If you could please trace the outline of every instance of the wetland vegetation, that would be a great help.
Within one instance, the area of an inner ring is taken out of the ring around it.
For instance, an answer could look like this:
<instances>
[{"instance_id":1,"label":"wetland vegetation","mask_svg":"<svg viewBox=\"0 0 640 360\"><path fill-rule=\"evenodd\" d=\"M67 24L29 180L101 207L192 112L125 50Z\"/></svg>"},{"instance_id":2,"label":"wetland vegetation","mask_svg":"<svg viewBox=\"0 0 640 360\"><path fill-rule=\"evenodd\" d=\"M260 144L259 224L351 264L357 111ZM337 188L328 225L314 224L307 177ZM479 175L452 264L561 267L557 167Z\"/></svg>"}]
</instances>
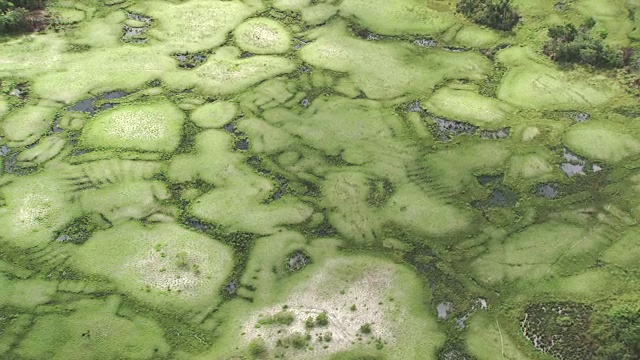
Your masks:
<instances>
[{"instance_id":1,"label":"wetland vegetation","mask_svg":"<svg viewBox=\"0 0 640 360\"><path fill-rule=\"evenodd\" d=\"M0 358L21 360L166 359L190 360L287 359L360 360L640 360L640 65L640 2L632 0L390 0L54 0L47 2L0 2L1 17L26 7L51 24L28 34L6 26L0 39Z\"/></svg>"}]
</instances>

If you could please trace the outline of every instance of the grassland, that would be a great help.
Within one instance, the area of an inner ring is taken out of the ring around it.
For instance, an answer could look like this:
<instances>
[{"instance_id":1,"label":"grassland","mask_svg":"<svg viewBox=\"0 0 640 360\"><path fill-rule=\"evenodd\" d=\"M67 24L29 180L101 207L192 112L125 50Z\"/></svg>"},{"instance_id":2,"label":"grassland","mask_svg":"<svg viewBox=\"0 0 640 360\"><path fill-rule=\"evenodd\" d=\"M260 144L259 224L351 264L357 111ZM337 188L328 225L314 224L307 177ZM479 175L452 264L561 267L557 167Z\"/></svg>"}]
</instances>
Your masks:
<instances>
[{"instance_id":1,"label":"grassland","mask_svg":"<svg viewBox=\"0 0 640 360\"><path fill-rule=\"evenodd\" d=\"M638 38L639 4L623 0L512 1L522 16L517 26L505 33L474 24L455 12L455 0L320 0L191 0L185 1L83 0L49 2L52 26L39 32L0 38L0 359L161 359L494 360L633 360L638 358L640 222L640 157ZM583 23L589 16L596 20L592 32L614 49L629 48L629 67L609 70L557 63L542 53L549 26Z\"/></svg>"}]
</instances>

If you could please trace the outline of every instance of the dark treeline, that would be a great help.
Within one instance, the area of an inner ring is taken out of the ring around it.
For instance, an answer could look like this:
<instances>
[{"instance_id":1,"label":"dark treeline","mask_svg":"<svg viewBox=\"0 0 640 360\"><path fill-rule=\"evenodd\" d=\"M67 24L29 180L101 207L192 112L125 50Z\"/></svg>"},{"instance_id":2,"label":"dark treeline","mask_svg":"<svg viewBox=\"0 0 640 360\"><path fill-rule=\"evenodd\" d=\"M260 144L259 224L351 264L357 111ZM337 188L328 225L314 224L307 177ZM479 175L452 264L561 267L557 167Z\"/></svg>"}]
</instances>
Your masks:
<instances>
[{"instance_id":1,"label":"dark treeline","mask_svg":"<svg viewBox=\"0 0 640 360\"><path fill-rule=\"evenodd\" d=\"M460 0L457 4L456 8L458 12L464 15L465 17L478 24L487 26L498 30L509 31L519 22L520 16L509 0Z\"/></svg>"},{"instance_id":2,"label":"dark treeline","mask_svg":"<svg viewBox=\"0 0 640 360\"><path fill-rule=\"evenodd\" d=\"M603 43L607 35L605 31L597 35L592 34L592 30L595 25L595 20L589 18L583 24L576 28L573 24L569 23L563 26L555 26L548 29L548 33L549 39L543 49L544 53L554 60L561 63L574 63L590 65L599 68L618 68L624 66L628 60L628 55L623 50L611 47Z\"/></svg>"},{"instance_id":3,"label":"dark treeline","mask_svg":"<svg viewBox=\"0 0 640 360\"><path fill-rule=\"evenodd\" d=\"M6 0L0 0L0 34L10 33L33 30L39 25L29 18L29 12L36 10L43 9L46 4L46 0L14 0L10 1Z\"/></svg>"}]
</instances>

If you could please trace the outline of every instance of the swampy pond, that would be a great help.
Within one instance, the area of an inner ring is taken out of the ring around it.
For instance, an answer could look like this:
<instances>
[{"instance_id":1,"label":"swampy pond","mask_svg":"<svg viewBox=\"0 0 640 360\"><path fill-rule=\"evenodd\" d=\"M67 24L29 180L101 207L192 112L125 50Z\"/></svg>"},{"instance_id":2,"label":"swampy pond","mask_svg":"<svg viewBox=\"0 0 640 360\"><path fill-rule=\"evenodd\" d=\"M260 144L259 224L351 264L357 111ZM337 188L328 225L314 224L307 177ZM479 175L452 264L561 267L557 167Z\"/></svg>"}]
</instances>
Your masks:
<instances>
[{"instance_id":1,"label":"swampy pond","mask_svg":"<svg viewBox=\"0 0 640 360\"><path fill-rule=\"evenodd\" d=\"M0 36L0 359L115 359L544 360L640 360L640 93L640 2L635 0L515 0L508 2L519 14L511 31L495 30L481 18L467 18L453 0L51 0L46 8L50 25L38 31Z\"/></svg>"}]
</instances>

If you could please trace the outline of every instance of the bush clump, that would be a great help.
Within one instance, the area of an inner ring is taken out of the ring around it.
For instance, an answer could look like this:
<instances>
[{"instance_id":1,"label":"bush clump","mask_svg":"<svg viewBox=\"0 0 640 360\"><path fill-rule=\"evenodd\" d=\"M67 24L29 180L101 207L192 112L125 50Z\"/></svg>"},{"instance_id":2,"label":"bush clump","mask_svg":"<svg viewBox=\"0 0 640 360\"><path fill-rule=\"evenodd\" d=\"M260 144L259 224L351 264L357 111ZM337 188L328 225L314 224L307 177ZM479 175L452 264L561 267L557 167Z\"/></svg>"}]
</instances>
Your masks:
<instances>
[{"instance_id":1,"label":"bush clump","mask_svg":"<svg viewBox=\"0 0 640 360\"><path fill-rule=\"evenodd\" d=\"M319 326L327 326L329 322L327 313L325 312L321 312L316 318L316 324Z\"/></svg>"},{"instance_id":2,"label":"bush clump","mask_svg":"<svg viewBox=\"0 0 640 360\"><path fill-rule=\"evenodd\" d=\"M372 331L371 324L369 323L364 323L360 328L360 332L364 334L370 334Z\"/></svg>"},{"instance_id":3,"label":"bush clump","mask_svg":"<svg viewBox=\"0 0 640 360\"><path fill-rule=\"evenodd\" d=\"M33 24L28 19L28 12L34 10L43 9L46 4L46 0L15 0L11 1L5 0L0 0L0 34L12 33L21 31L30 30Z\"/></svg>"},{"instance_id":4,"label":"bush clump","mask_svg":"<svg viewBox=\"0 0 640 360\"><path fill-rule=\"evenodd\" d=\"M293 313L286 311L282 311L273 315L263 318L258 321L258 325L289 325L294 322L294 318Z\"/></svg>"},{"instance_id":5,"label":"bush clump","mask_svg":"<svg viewBox=\"0 0 640 360\"><path fill-rule=\"evenodd\" d=\"M253 358L262 358L266 356L268 352L265 342L262 338L257 338L249 342L248 346L249 352Z\"/></svg>"},{"instance_id":6,"label":"bush clump","mask_svg":"<svg viewBox=\"0 0 640 360\"><path fill-rule=\"evenodd\" d=\"M601 360L636 360L640 358L640 303L638 298L630 298L615 303L607 309L597 311L591 319L590 334L596 348L594 359Z\"/></svg>"},{"instance_id":7,"label":"bush clump","mask_svg":"<svg viewBox=\"0 0 640 360\"><path fill-rule=\"evenodd\" d=\"M602 32L597 36L592 35L592 30L595 25L595 21L589 17L578 29L571 23L560 26L555 26L548 29L548 33L549 39L544 46L543 52L553 60L562 63L574 63L590 65L599 68L617 68L624 66L623 53L620 49L616 49L604 44L603 41L607 36L606 32Z\"/></svg>"},{"instance_id":8,"label":"bush clump","mask_svg":"<svg viewBox=\"0 0 640 360\"><path fill-rule=\"evenodd\" d=\"M511 4L511 0L461 0L457 3L456 10L472 21L478 24L487 26L498 30L509 31L519 23L520 16L515 7Z\"/></svg>"}]
</instances>

